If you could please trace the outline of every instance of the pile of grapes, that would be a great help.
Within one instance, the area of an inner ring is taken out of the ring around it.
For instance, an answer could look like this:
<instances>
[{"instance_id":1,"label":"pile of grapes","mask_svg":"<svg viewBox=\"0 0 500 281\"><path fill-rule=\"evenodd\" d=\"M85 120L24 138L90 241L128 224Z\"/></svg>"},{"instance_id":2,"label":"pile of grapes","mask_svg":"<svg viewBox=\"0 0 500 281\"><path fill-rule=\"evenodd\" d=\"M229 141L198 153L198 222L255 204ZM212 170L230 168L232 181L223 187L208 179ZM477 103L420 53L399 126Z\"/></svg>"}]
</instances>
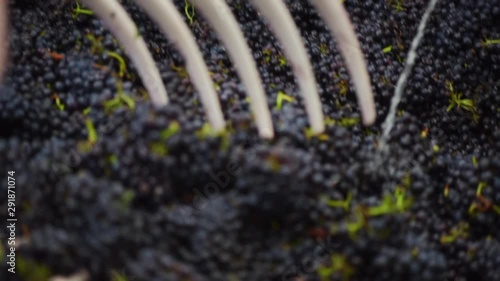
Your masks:
<instances>
[{"instance_id":1,"label":"pile of grapes","mask_svg":"<svg viewBox=\"0 0 500 281\"><path fill-rule=\"evenodd\" d=\"M288 60L266 24L247 0L227 0L250 45L266 90L276 132L274 140L262 140L257 133L246 92L216 34L196 10L186 9L184 0L174 1L197 38L216 86L228 126L224 133L213 133L206 120L198 94L187 75L182 58L148 17L130 1L122 1L154 56L170 96L170 105L155 110L133 66L115 39L90 12L73 1L50 0L46 1L20 0L10 2L10 66L0 92L0 221L7 222L7 171L16 171L16 274L8 272L9 234L4 226L0 238L0 280L43 281L47 280L178 281L194 280L235 281L316 281L331 280L372 281L406 280L433 281L500 280L500 0L440 0L432 13L385 152L380 150L381 125L386 115L409 49L428 0L345 0L368 63L379 119L373 127L362 126L354 90L333 38L308 1L290 0L286 3L302 33L319 86L327 127L325 134L313 135Z\"/></svg>"}]
</instances>

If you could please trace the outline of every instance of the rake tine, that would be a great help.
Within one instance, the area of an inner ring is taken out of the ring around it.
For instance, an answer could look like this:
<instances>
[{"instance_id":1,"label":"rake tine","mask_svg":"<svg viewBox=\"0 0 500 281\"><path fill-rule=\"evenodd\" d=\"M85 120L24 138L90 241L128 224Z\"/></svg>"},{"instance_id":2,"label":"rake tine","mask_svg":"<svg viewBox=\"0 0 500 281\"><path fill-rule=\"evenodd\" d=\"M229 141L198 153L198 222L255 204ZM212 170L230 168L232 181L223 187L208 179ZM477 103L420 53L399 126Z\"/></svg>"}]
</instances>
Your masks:
<instances>
[{"instance_id":1,"label":"rake tine","mask_svg":"<svg viewBox=\"0 0 500 281\"><path fill-rule=\"evenodd\" d=\"M2 81L4 72L5 72L7 65L7 52L9 44L7 33L8 17L7 19L8 0L0 0L0 82Z\"/></svg>"},{"instance_id":2,"label":"rake tine","mask_svg":"<svg viewBox=\"0 0 500 281\"><path fill-rule=\"evenodd\" d=\"M193 35L178 12L174 4L170 0L166 1L162 0L136 0L136 3L145 10L148 15L159 25L162 31L169 40L175 44L177 48L182 54L186 62L186 68L194 84L197 88L199 93L209 121L214 130L219 131L224 129L225 123L216 91L207 67Z\"/></svg>"},{"instance_id":3,"label":"rake tine","mask_svg":"<svg viewBox=\"0 0 500 281\"><path fill-rule=\"evenodd\" d=\"M274 135L274 131L270 112L261 80L253 57L236 20L224 0L190 0L201 12L211 24L219 36L222 42L226 47L240 77L245 85L251 100L251 104L258 129L261 137L271 139Z\"/></svg>"},{"instance_id":4,"label":"rake tine","mask_svg":"<svg viewBox=\"0 0 500 281\"><path fill-rule=\"evenodd\" d=\"M91 8L109 29L122 45L136 67L145 87L148 91L152 102L155 106L160 107L166 105L168 102L167 92L163 83L157 67L144 41L140 35L137 27L117 0L82 0L83 4Z\"/></svg>"},{"instance_id":5,"label":"rake tine","mask_svg":"<svg viewBox=\"0 0 500 281\"><path fill-rule=\"evenodd\" d=\"M328 25L335 38L341 52L346 62L349 73L353 81L356 91L357 97L362 115L364 125L370 125L374 123L376 118L376 112L370 80L362 52L353 27L348 14L340 0L311 0L320 15Z\"/></svg>"},{"instance_id":6,"label":"rake tine","mask_svg":"<svg viewBox=\"0 0 500 281\"><path fill-rule=\"evenodd\" d=\"M315 77L305 48L299 31L290 13L282 0L253 0L254 5L262 15L266 18L278 39L283 47L283 49L289 60L295 76L299 83L306 107L307 112L309 119L310 125L314 133L318 134L324 132L324 119L320 99L317 90Z\"/></svg>"}]
</instances>

